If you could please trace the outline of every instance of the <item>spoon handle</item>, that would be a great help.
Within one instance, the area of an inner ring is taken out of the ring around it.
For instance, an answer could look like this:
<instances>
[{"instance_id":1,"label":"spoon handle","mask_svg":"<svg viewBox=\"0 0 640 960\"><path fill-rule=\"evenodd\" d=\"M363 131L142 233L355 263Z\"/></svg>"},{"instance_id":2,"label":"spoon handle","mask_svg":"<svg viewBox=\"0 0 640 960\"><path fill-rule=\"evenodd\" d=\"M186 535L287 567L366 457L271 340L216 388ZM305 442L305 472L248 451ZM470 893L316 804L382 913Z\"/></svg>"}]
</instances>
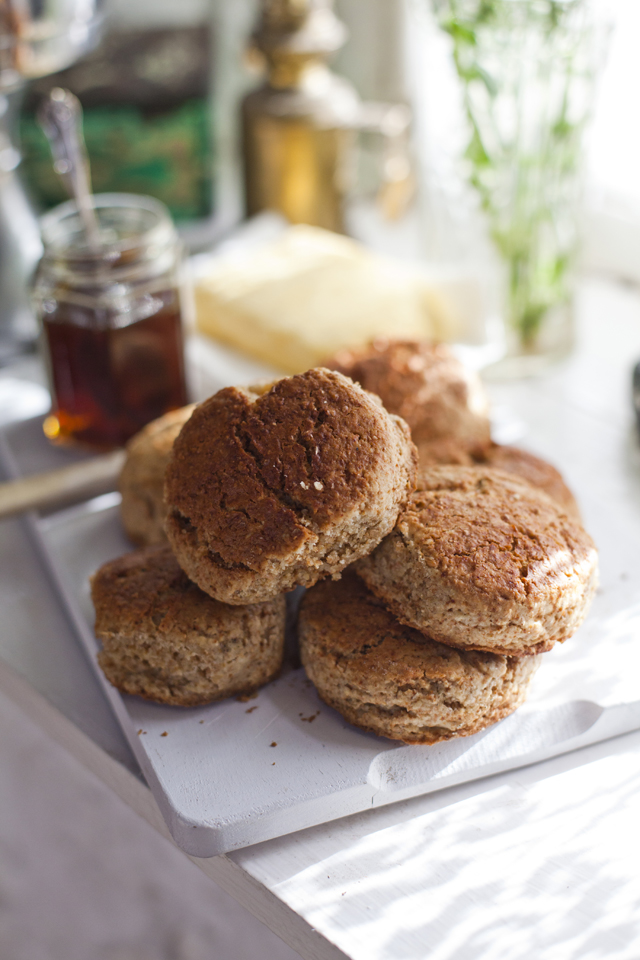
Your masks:
<instances>
[{"instance_id":1,"label":"spoon handle","mask_svg":"<svg viewBox=\"0 0 640 960\"><path fill-rule=\"evenodd\" d=\"M50 144L54 160L54 169L62 178L70 194L76 201L89 245L97 248L100 244L98 226L92 196L89 164L82 129L82 108L76 96L66 89L55 87L41 104L38 113L38 119Z\"/></svg>"}]
</instances>

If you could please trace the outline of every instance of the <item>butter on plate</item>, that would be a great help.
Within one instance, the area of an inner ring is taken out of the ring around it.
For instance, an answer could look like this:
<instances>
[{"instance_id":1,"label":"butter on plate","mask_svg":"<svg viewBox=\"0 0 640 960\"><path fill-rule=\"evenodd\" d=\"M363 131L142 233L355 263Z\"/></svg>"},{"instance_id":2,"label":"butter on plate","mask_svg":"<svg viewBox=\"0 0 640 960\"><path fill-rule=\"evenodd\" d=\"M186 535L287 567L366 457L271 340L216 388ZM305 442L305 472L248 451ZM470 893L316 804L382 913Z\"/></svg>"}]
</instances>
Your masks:
<instances>
[{"instance_id":1,"label":"butter on plate","mask_svg":"<svg viewBox=\"0 0 640 960\"><path fill-rule=\"evenodd\" d=\"M278 239L234 256L216 259L196 278L194 291L197 328L203 333L233 346L288 373L296 373L320 364L339 349L359 345L381 335L415 339L446 339L443 329L449 325L446 305L438 291L400 264L375 254L351 239L317 228L298 224L287 228Z\"/></svg>"}]
</instances>

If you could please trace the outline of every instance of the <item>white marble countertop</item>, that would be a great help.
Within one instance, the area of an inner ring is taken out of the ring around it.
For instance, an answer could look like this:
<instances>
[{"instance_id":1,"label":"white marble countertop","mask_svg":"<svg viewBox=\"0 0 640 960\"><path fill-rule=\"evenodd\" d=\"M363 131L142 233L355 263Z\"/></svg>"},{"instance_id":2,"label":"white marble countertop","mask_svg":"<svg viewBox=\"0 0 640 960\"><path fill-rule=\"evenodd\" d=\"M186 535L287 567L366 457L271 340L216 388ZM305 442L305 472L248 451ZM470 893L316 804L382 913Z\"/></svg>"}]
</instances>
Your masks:
<instances>
[{"instance_id":1,"label":"white marble countertop","mask_svg":"<svg viewBox=\"0 0 640 960\"><path fill-rule=\"evenodd\" d=\"M637 829L637 797L640 792L640 731L541 764L327 824L197 864L308 960L349 957L353 960L527 960L536 954L550 960L640 957L640 836ZM603 669L607 670L606 631L624 629L640 643L640 552L617 548L618 540L640 544L640 453L630 405L630 370L640 355L640 294L603 281L582 282L578 299L579 345L573 360L544 379L491 386L494 403L510 424L522 423L520 443L556 462L577 494L588 526L602 550L602 584L612 599L603 616ZM161 832L167 834L152 800L19 521L0 523L0 658L0 689Z\"/></svg>"}]
</instances>

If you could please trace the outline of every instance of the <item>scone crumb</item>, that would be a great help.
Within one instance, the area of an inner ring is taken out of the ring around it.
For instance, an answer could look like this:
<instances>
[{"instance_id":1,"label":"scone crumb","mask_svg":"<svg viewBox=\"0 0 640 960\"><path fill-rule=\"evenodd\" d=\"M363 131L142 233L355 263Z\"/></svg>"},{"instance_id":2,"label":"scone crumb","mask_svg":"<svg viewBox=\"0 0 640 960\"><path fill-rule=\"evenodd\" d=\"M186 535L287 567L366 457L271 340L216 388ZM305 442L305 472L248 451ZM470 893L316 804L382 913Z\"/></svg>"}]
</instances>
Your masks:
<instances>
[{"instance_id":1,"label":"scone crumb","mask_svg":"<svg viewBox=\"0 0 640 960\"><path fill-rule=\"evenodd\" d=\"M236 699L239 702L244 703L257 698L259 694L258 691L253 691L255 692L242 694L237 696Z\"/></svg>"}]
</instances>

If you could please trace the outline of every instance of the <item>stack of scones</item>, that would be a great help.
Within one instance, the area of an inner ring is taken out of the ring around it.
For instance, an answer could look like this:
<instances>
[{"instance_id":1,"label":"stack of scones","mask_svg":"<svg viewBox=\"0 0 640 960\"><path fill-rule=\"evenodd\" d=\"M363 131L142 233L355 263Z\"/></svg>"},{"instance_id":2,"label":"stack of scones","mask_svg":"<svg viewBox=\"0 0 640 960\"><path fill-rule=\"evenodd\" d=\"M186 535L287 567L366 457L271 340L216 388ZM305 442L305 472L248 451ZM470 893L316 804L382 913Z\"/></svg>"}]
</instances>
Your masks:
<instances>
[{"instance_id":1,"label":"stack of scones","mask_svg":"<svg viewBox=\"0 0 640 960\"><path fill-rule=\"evenodd\" d=\"M444 345L378 340L365 349L341 352L324 366L256 388L226 388L198 406L175 412L151 424L130 442L121 480L122 514L126 532L142 549L106 564L91 578L101 667L116 688L163 703L188 706L251 693L278 675L283 659L287 591L307 587L297 615L301 662L322 699L356 727L406 743L431 743L475 733L517 709L545 652L572 636L586 614L597 584L597 552L582 524L574 498L555 468L524 451L491 443L486 398L479 379L466 372Z\"/></svg>"}]
</instances>

